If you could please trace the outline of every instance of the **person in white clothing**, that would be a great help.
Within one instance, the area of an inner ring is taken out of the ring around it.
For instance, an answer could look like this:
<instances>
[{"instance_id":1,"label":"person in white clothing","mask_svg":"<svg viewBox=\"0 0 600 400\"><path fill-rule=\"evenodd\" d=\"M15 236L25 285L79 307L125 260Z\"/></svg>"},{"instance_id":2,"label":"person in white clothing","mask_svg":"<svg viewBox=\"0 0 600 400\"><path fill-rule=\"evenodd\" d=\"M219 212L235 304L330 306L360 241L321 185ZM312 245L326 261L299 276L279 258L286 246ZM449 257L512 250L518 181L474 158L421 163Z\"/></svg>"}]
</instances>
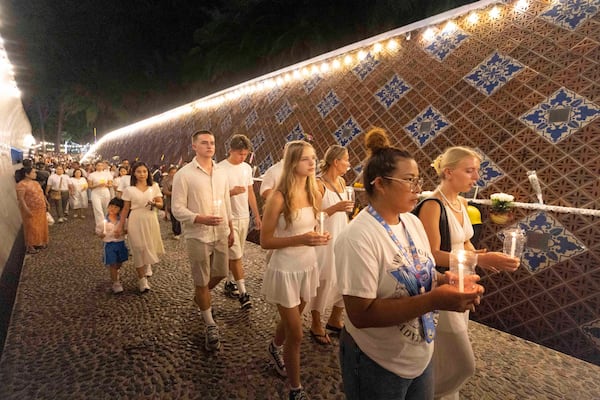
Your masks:
<instances>
[{"instance_id":1,"label":"person in white clothing","mask_svg":"<svg viewBox=\"0 0 600 400\"><path fill-rule=\"evenodd\" d=\"M340 334L342 327L343 299L335 284L335 275L333 243L339 234L348 225L348 217L347 213L352 211L354 203L349 197L349 193L346 189L346 184L342 176L350 169L349 155L347 149L339 145L333 145L328 148L320 165L321 174L317 179L317 184L323 199L321 209L328 214L325 223L325 230L329 232L333 239L328 245L316 248L319 272L319 286L316 296L311 300L310 309L312 320L310 335L317 344L326 345L331 343L329 336L322 325L321 317L326 307L333 303L331 313L325 327L328 330L336 334Z\"/></svg>"},{"instance_id":2,"label":"person in white clothing","mask_svg":"<svg viewBox=\"0 0 600 400\"><path fill-rule=\"evenodd\" d=\"M217 164L226 170L229 186L229 191L232 210L232 223L234 231L234 243L229 250L229 276L224 285L225 295L239 299L241 309L247 309L251 307L251 301L246 289L242 261L244 246L248 232L250 219L249 206L253 213L255 229L260 230L261 226L261 220L253 188L252 167L244 161L252 149L252 144L246 135L237 134L231 138L228 158Z\"/></svg>"},{"instance_id":3,"label":"person in white clothing","mask_svg":"<svg viewBox=\"0 0 600 400\"><path fill-rule=\"evenodd\" d=\"M315 246L323 246L329 242L330 236L327 232L321 234L314 231L317 213L321 204L321 196L316 186L315 174L316 164L315 150L309 143L302 141L293 141L288 143L283 162L283 171L277 188L267 199L260 238L262 248L273 250L264 274L262 291L267 302L276 304L281 319L276 328L274 337L267 349L276 369L280 375L288 377L290 388L289 399L304 399L308 398L300 383L300 345L302 338L302 313L307 301L315 296L318 285L318 273ZM283 349L283 359L280 353Z\"/></svg>"},{"instance_id":4,"label":"person in white clothing","mask_svg":"<svg viewBox=\"0 0 600 400\"><path fill-rule=\"evenodd\" d=\"M435 264L426 234L420 221L410 212L416 204L422 182L416 162L408 152L392 147L382 146L384 139L379 131L367 136L366 144L371 154L364 167L363 182L369 203L337 238L334 246L337 283L343 295L347 316L340 338L340 360L344 390L347 399L396 399L431 400L434 392L431 360L435 335L435 310L444 309L458 311L473 309L479 302L483 288L475 282L480 278L473 274L464 281L467 289L463 294L456 286L447 284L451 274L441 275L435 271Z\"/></svg>"},{"instance_id":5,"label":"person in white clothing","mask_svg":"<svg viewBox=\"0 0 600 400\"><path fill-rule=\"evenodd\" d=\"M70 177L64 173L64 169L62 165L56 167L56 173L51 175L48 179L46 189L46 194L50 196L49 202L56 209L57 218L59 223L66 221L65 213L67 209L67 205L69 198L69 189Z\"/></svg>"},{"instance_id":6,"label":"person in white clothing","mask_svg":"<svg viewBox=\"0 0 600 400\"><path fill-rule=\"evenodd\" d=\"M277 186L283 170L283 159L282 159L267 169L267 170L262 177L262 181L259 190L259 194L265 201ZM290 142L287 142L283 149L283 154L284 159L287 147Z\"/></svg>"},{"instance_id":7,"label":"person in white clothing","mask_svg":"<svg viewBox=\"0 0 600 400\"><path fill-rule=\"evenodd\" d=\"M432 164L441 181L431 197L422 201L418 210L418 214L425 228L439 270L447 269L450 264L449 258L451 250L468 250L476 252L479 266L491 272L505 271L512 272L518 268L519 260L499 252L488 252L484 250L476 250L470 240L474 232L467 213L467 200L459 195L460 192L467 192L475 185L479 178L481 156L471 148L457 146L446 149ZM458 399L461 386L475 373L475 359L468 335L469 312L460 313L449 311L440 311L435 350L433 356L435 383L435 398L445 400ZM443 204L448 228L447 232L440 232L440 221L442 210L440 204ZM442 248L442 238L450 244L450 248ZM449 239L444 237L449 234Z\"/></svg>"},{"instance_id":8,"label":"person in white clothing","mask_svg":"<svg viewBox=\"0 0 600 400\"><path fill-rule=\"evenodd\" d=\"M85 217L84 213L88 206L88 197L87 195L88 183L86 178L82 176L82 169L77 169L73 171L73 176L70 180L69 184L70 198L71 207L74 212L73 218L79 218L84 219Z\"/></svg>"},{"instance_id":9,"label":"person in white clothing","mask_svg":"<svg viewBox=\"0 0 600 400\"><path fill-rule=\"evenodd\" d=\"M119 226L115 231L115 236L120 236L124 231L124 226L127 221L128 240L133 257L133 261L138 277L139 292L144 293L151 290L147 278L153 275L151 265L159 262L159 256L165 253L158 221L157 210L163 207L162 193L157 183L153 182L147 166L144 162L135 162L131 170L131 186L126 188L122 196L124 204L120 217Z\"/></svg>"},{"instance_id":10,"label":"person in white clothing","mask_svg":"<svg viewBox=\"0 0 600 400\"><path fill-rule=\"evenodd\" d=\"M228 270L228 248L233 245L234 233L228 181L225 169L216 165L212 159L215 153L215 137L209 130L196 131L192 136L192 148L196 155L191 162L180 169L173 178L172 197L171 201L172 213L181 223L188 253L195 290L194 301L199 308L206 326L205 333L205 348L209 351L217 351L221 346L219 330L212 315L210 290L217 286L222 279L226 277Z\"/></svg>"},{"instance_id":11,"label":"person in white clothing","mask_svg":"<svg viewBox=\"0 0 600 400\"><path fill-rule=\"evenodd\" d=\"M107 212L107 207L110 200L110 193L109 188L112 184L112 174L106 170L106 165L102 160L95 163L95 171L88 175L88 186L91 191L91 201L96 225L102 222Z\"/></svg>"}]
</instances>

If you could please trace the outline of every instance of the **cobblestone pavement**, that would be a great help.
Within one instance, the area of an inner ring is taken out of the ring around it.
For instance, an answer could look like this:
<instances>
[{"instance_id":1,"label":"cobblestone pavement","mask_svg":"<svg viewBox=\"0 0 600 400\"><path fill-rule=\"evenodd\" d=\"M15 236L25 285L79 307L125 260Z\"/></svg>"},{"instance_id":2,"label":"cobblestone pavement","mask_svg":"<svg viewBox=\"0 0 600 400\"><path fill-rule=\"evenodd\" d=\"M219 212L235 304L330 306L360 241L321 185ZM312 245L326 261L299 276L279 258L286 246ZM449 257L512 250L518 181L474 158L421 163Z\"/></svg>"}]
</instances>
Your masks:
<instances>
[{"instance_id":1,"label":"cobblestone pavement","mask_svg":"<svg viewBox=\"0 0 600 400\"><path fill-rule=\"evenodd\" d=\"M51 247L40 254L26 257L0 368L0 399L282 399L287 398L287 383L275 374L266 354L266 348L278 319L275 307L266 303L260 294L265 252L254 244L248 243L244 261L248 291L252 295L253 307L247 311L240 310L238 302L224 296L221 283L213 292L213 309L222 334L222 349L214 355L204 350L204 327L199 312L192 301L193 290L184 242L173 240L169 232L170 223L160 220L166 251L159 264L155 265L149 293L140 296L131 262L125 264L122 275L125 292L116 296L111 294L108 271L101 263L102 241L93 235L93 218L89 209L86 220L73 220L51 227ZM600 368L472 322L470 331L477 359L477 374L460 393L462 399L594 399L600 392ZM305 313L305 336L302 346L302 382L313 399L344 399L337 356L337 340L330 346L320 346L311 341L308 334L308 313Z\"/></svg>"}]
</instances>

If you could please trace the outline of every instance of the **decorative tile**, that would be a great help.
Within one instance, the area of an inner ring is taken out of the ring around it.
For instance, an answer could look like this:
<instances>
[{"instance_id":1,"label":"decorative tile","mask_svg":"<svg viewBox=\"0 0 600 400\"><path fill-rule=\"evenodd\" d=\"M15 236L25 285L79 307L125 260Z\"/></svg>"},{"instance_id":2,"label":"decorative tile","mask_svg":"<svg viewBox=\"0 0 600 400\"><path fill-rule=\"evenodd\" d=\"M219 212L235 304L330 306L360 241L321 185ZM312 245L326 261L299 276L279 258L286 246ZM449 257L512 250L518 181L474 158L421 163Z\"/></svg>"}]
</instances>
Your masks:
<instances>
[{"instance_id":1,"label":"decorative tile","mask_svg":"<svg viewBox=\"0 0 600 400\"><path fill-rule=\"evenodd\" d=\"M246 112L252 103L252 99L249 95L244 97L240 100L240 109L242 113Z\"/></svg>"},{"instance_id":2,"label":"decorative tile","mask_svg":"<svg viewBox=\"0 0 600 400\"><path fill-rule=\"evenodd\" d=\"M305 132L301 124L299 122L288 134L286 137L286 142L292 141L295 140L299 140L312 141L312 136L306 133Z\"/></svg>"},{"instance_id":3,"label":"decorative tile","mask_svg":"<svg viewBox=\"0 0 600 400\"><path fill-rule=\"evenodd\" d=\"M222 133L225 134L231 129L232 125L232 117L230 113L226 115L226 116L221 123L220 128Z\"/></svg>"},{"instance_id":4,"label":"decorative tile","mask_svg":"<svg viewBox=\"0 0 600 400\"><path fill-rule=\"evenodd\" d=\"M256 152L266 140L266 138L263 130L260 130L251 140L253 151Z\"/></svg>"},{"instance_id":5,"label":"decorative tile","mask_svg":"<svg viewBox=\"0 0 600 400\"><path fill-rule=\"evenodd\" d=\"M286 100L284 104L283 104L275 114L275 118L279 125L280 124L281 124L292 114L293 110L288 100Z\"/></svg>"},{"instance_id":6,"label":"decorative tile","mask_svg":"<svg viewBox=\"0 0 600 400\"><path fill-rule=\"evenodd\" d=\"M522 64L510 57L502 55L496 52L489 57L469 73L464 79L478 90L484 94L490 96L514 77L519 72L525 67Z\"/></svg>"},{"instance_id":7,"label":"decorative tile","mask_svg":"<svg viewBox=\"0 0 600 400\"><path fill-rule=\"evenodd\" d=\"M477 182L476 185L481 188L484 188L498 180L506 175L502 169L489 158L478 149L476 149L481 156L482 154L482 160L480 164L480 178Z\"/></svg>"},{"instance_id":8,"label":"decorative tile","mask_svg":"<svg viewBox=\"0 0 600 400\"><path fill-rule=\"evenodd\" d=\"M387 109L394 105L398 100L408 92L411 88L405 81L399 78L397 74L393 74L395 75L382 87L375 94L375 98Z\"/></svg>"},{"instance_id":9,"label":"decorative tile","mask_svg":"<svg viewBox=\"0 0 600 400\"><path fill-rule=\"evenodd\" d=\"M368 53L364 59L360 61L358 65L353 68L352 71L357 77L359 80L364 81L369 74L375 70L377 66L380 62L369 53Z\"/></svg>"},{"instance_id":10,"label":"decorative tile","mask_svg":"<svg viewBox=\"0 0 600 400\"><path fill-rule=\"evenodd\" d=\"M262 175L263 175L269 167L270 167L274 164L272 155L270 152L267 157L260 163L258 167L261 176Z\"/></svg>"},{"instance_id":11,"label":"decorative tile","mask_svg":"<svg viewBox=\"0 0 600 400\"><path fill-rule=\"evenodd\" d=\"M600 115L600 107L587 99L563 87L556 92L545 101L541 103L525 114L520 117L521 121L551 142L557 143L573 134L591 122Z\"/></svg>"},{"instance_id":12,"label":"decorative tile","mask_svg":"<svg viewBox=\"0 0 600 400\"><path fill-rule=\"evenodd\" d=\"M573 30L577 29L581 24L595 15L600 10L600 1L596 0L564 0L562 1L557 1L549 8L541 14L541 18L566 29Z\"/></svg>"},{"instance_id":13,"label":"decorative tile","mask_svg":"<svg viewBox=\"0 0 600 400\"><path fill-rule=\"evenodd\" d=\"M326 96L316 105L316 107L320 115L324 118L336 107L341 103L341 102L333 90L330 90Z\"/></svg>"},{"instance_id":14,"label":"decorative tile","mask_svg":"<svg viewBox=\"0 0 600 400\"><path fill-rule=\"evenodd\" d=\"M306 94L310 94L318 85L323 79L319 74L315 74L309 79L304 82L303 85Z\"/></svg>"},{"instance_id":15,"label":"decorative tile","mask_svg":"<svg viewBox=\"0 0 600 400\"><path fill-rule=\"evenodd\" d=\"M247 129L251 129L249 128L254 125L258 120L259 118L256 109L253 109L252 112L249 113L245 120L245 125Z\"/></svg>"},{"instance_id":16,"label":"decorative tile","mask_svg":"<svg viewBox=\"0 0 600 400\"><path fill-rule=\"evenodd\" d=\"M450 126L450 123L445 119L443 115L431 106L430 106L416 117L407 125L404 128L411 136L415 143L421 148Z\"/></svg>"},{"instance_id":17,"label":"decorative tile","mask_svg":"<svg viewBox=\"0 0 600 400\"><path fill-rule=\"evenodd\" d=\"M340 126L333 134L338 144L345 147L355 139L358 135L362 133L362 129L353 117L350 117L347 121Z\"/></svg>"},{"instance_id":18,"label":"decorative tile","mask_svg":"<svg viewBox=\"0 0 600 400\"><path fill-rule=\"evenodd\" d=\"M525 231L527 236L527 243L521 261L521 265L525 267L531 272L536 273L554 265L567 260L577 255L587 251L586 246L552 216L544 212L538 212L529 215L525 218L508 228L518 227ZM504 236L504 231L498 232L498 237L502 240Z\"/></svg>"},{"instance_id":19,"label":"decorative tile","mask_svg":"<svg viewBox=\"0 0 600 400\"><path fill-rule=\"evenodd\" d=\"M283 90L278 86L276 86L267 93L267 100L269 104L271 104L276 100L283 94Z\"/></svg>"},{"instance_id":20,"label":"decorative tile","mask_svg":"<svg viewBox=\"0 0 600 400\"><path fill-rule=\"evenodd\" d=\"M448 55L459 47L465 39L469 38L469 35L457 27L456 29L449 31L441 31L435 36L429 45L424 48L424 50L438 60L443 61Z\"/></svg>"}]
</instances>

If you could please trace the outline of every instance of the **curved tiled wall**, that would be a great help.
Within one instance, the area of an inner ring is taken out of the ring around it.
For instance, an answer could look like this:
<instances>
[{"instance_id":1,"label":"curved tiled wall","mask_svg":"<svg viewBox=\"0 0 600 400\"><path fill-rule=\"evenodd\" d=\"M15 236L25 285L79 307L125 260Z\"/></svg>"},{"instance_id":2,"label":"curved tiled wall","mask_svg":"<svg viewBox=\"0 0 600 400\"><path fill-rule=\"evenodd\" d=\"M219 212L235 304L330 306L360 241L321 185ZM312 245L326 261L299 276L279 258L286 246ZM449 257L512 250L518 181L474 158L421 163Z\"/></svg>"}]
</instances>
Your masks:
<instances>
[{"instance_id":1,"label":"curved tiled wall","mask_svg":"<svg viewBox=\"0 0 600 400\"><path fill-rule=\"evenodd\" d=\"M411 151L421 167L427 190L435 187L435 176L428 164L449 145L467 145L477 148L484 156L479 198L487 198L494 192L509 192L522 202L536 201L525 171L537 170L546 204L598 209L600 190L600 1L521 1L498 4L498 15L490 15L489 8L477 10L478 22L468 13L453 18L454 25L437 24L426 40L423 29L414 29L409 40L402 34L399 49L366 50L361 60L333 71L318 70L303 79L281 80L269 90L243 95L216 108L200 109L175 121L162 123L105 141L96 151L108 160L116 154L130 159L141 158L152 164L172 163L192 158L189 134L203 127L216 133L219 160L225 157L226 142L233 133L244 133L252 139L256 152L253 163L263 172L277 159L286 140L311 137L319 155L336 142L348 147L353 165L358 166L365 153L363 135L370 126L382 126L392 134L396 144ZM600 218L589 216L517 210L514 222L531 233L521 268L514 274L483 275L487 295L472 319L600 365ZM492 250L502 248L497 233L504 228L487 222L488 210L483 208L484 229L480 245ZM351 170L346 178L352 182L358 171Z\"/></svg>"}]
</instances>

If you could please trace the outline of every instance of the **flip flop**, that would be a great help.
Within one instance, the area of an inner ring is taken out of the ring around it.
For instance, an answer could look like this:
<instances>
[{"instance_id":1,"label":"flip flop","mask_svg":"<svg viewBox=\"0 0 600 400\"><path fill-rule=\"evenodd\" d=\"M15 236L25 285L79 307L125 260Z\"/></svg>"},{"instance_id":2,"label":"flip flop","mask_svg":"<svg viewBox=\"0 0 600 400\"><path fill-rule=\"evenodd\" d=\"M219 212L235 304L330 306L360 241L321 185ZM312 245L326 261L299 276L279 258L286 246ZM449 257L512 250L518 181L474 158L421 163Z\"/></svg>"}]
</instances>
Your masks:
<instances>
[{"instance_id":1,"label":"flip flop","mask_svg":"<svg viewBox=\"0 0 600 400\"><path fill-rule=\"evenodd\" d=\"M316 343L320 345L326 346L331 344L331 341L327 333L323 334L318 334L314 333L311 329L309 332L311 337L315 342Z\"/></svg>"},{"instance_id":2,"label":"flip flop","mask_svg":"<svg viewBox=\"0 0 600 400\"><path fill-rule=\"evenodd\" d=\"M342 328L338 327L328 324L326 324L326 329L331 331L337 334L340 334L342 330Z\"/></svg>"}]
</instances>

